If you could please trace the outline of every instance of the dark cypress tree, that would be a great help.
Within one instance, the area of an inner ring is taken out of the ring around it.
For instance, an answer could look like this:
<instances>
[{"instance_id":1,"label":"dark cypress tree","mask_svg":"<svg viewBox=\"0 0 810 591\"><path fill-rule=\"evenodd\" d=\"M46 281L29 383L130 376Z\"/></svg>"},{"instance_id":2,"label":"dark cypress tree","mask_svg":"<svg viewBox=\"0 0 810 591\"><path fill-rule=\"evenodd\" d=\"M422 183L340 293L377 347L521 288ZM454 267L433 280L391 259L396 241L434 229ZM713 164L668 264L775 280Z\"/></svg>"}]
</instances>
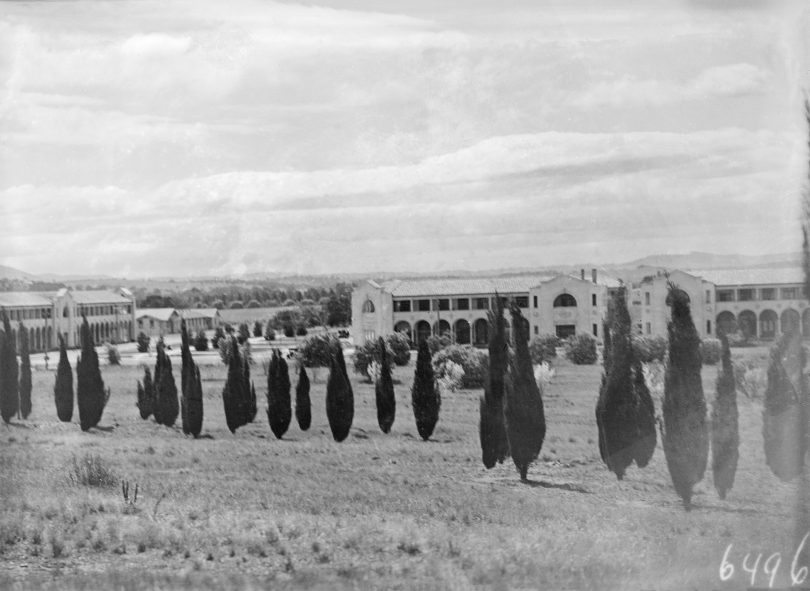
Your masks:
<instances>
[{"instance_id":1,"label":"dark cypress tree","mask_svg":"<svg viewBox=\"0 0 810 591\"><path fill-rule=\"evenodd\" d=\"M229 359L227 379L222 393L227 426L232 433L239 427L245 424L245 402L246 396L244 392L244 370L240 355L231 355ZM231 344L234 348L234 351L238 351L238 345L234 336L230 336Z\"/></svg>"},{"instance_id":2,"label":"dark cypress tree","mask_svg":"<svg viewBox=\"0 0 810 591\"><path fill-rule=\"evenodd\" d=\"M719 335L722 345L722 364L718 372L716 383L716 396L712 411L712 439L711 443L713 478L715 487L721 499L724 499L728 491L733 487L739 454L738 409L736 399L735 381L728 339L722 331Z\"/></svg>"},{"instance_id":3,"label":"dark cypress tree","mask_svg":"<svg viewBox=\"0 0 810 591\"><path fill-rule=\"evenodd\" d=\"M706 406L700 374L701 370L700 338L692 320L688 295L670 282L667 304L671 307L671 320L668 325L669 347L669 361L665 373L663 415L663 446L669 471L676 491L682 499L686 510L691 509L692 487L702 479L707 465L709 440L706 418Z\"/></svg>"},{"instance_id":4,"label":"dark cypress tree","mask_svg":"<svg viewBox=\"0 0 810 591\"><path fill-rule=\"evenodd\" d=\"M152 416L155 399L154 386L151 373L148 367L144 367L144 374L143 383L138 382L137 392L138 396L137 405L141 418L145 420Z\"/></svg>"},{"instance_id":5,"label":"dark cypress tree","mask_svg":"<svg viewBox=\"0 0 810 591\"><path fill-rule=\"evenodd\" d=\"M378 423L383 433L389 433L395 419L396 401L390 364L384 339L380 337L378 342L378 346L380 350L380 374L376 381L375 388L375 393Z\"/></svg>"},{"instance_id":6,"label":"dark cypress tree","mask_svg":"<svg viewBox=\"0 0 810 591\"><path fill-rule=\"evenodd\" d=\"M806 354L801 342L801 336L797 330L783 335L771 349L763 411L763 434L766 462L776 476L786 482L802 474L807 445L804 422L807 416L807 378L802 374L806 364Z\"/></svg>"},{"instance_id":7,"label":"dark cypress tree","mask_svg":"<svg viewBox=\"0 0 810 591\"><path fill-rule=\"evenodd\" d=\"M514 338L515 350L514 356L510 361L510 369L511 387L506 388L505 397L504 413L510 453L522 480L526 480L529 465L535 460L541 449L545 434L546 428L542 395L534 376L528 345L529 337L529 323L522 315L519 307L513 303L510 308Z\"/></svg>"},{"instance_id":8,"label":"dark cypress tree","mask_svg":"<svg viewBox=\"0 0 810 591\"><path fill-rule=\"evenodd\" d=\"M299 427L303 431L308 430L311 424L310 382L305 370L303 363L299 364L299 377L296 389L296 395L295 414Z\"/></svg>"},{"instance_id":9,"label":"dark cypress tree","mask_svg":"<svg viewBox=\"0 0 810 591\"><path fill-rule=\"evenodd\" d=\"M19 412L19 401L18 365L16 355L15 336L11 329L10 322L4 308L2 312L3 328L3 337L0 343L0 414L4 422L9 423L14 416Z\"/></svg>"},{"instance_id":10,"label":"dark cypress tree","mask_svg":"<svg viewBox=\"0 0 810 591\"><path fill-rule=\"evenodd\" d=\"M488 312L488 333L489 367L484 389L484 396L480 398L479 411L480 409L479 438L482 450L482 460L485 467L490 470L497 462L503 462L509 454L509 447L504 418L504 401L505 379L508 368L508 346L506 336L506 325L502 298L496 293L494 311Z\"/></svg>"},{"instance_id":11,"label":"dark cypress tree","mask_svg":"<svg viewBox=\"0 0 810 591\"><path fill-rule=\"evenodd\" d=\"M190 349L190 336L186 327L185 319L181 319L181 359L182 363L181 382L181 389L182 393L181 408L182 426L184 434L192 434L196 439L201 431L203 418L203 405L202 390L199 369L193 360Z\"/></svg>"},{"instance_id":12,"label":"dark cypress tree","mask_svg":"<svg viewBox=\"0 0 810 591\"><path fill-rule=\"evenodd\" d=\"M335 441L342 442L349 434L354 414L354 405L353 392L345 368L345 362L342 349L339 342L333 344L330 365L330 370L326 390L326 412L331 431Z\"/></svg>"},{"instance_id":13,"label":"dark cypress tree","mask_svg":"<svg viewBox=\"0 0 810 591\"><path fill-rule=\"evenodd\" d=\"M83 316L83 323L81 329L81 353L77 362L77 386L76 390L81 430L86 431L98 425L109 397L109 390L105 390L99 367L99 362L92 335L87 319Z\"/></svg>"},{"instance_id":14,"label":"dark cypress tree","mask_svg":"<svg viewBox=\"0 0 810 591\"><path fill-rule=\"evenodd\" d=\"M415 417L418 433L423 440L427 441L432 434L439 417L441 402L440 394L436 384L431 360L431 356L426 339L420 343L417 357L414 380L412 387L412 405Z\"/></svg>"},{"instance_id":15,"label":"dark cypress tree","mask_svg":"<svg viewBox=\"0 0 810 591\"><path fill-rule=\"evenodd\" d=\"M644 378L642 362L637 358L631 348L633 359L632 369L634 394L636 399L636 419L638 434L633 450L633 456L638 467L643 468L647 466L653 455L656 447L657 441L655 410L654 402Z\"/></svg>"},{"instance_id":16,"label":"dark cypress tree","mask_svg":"<svg viewBox=\"0 0 810 591\"><path fill-rule=\"evenodd\" d=\"M250 399L247 420L248 423L252 423L255 419L257 412L257 401L255 389L255 384L251 381L250 390Z\"/></svg>"},{"instance_id":17,"label":"dark cypress tree","mask_svg":"<svg viewBox=\"0 0 810 591\"><path fill-rule=\"evenodd\" d=\"M60 355L54 388L54 398L56 407L57 415L60 421L65 422L70 422L72 418L74 403L73 373L68 359L65 342L62 336L59 334Z\"/></svg>"},{"instance_id":18,"label":"dark cypress tree","mask_svg":"<svg viewBox=\"0 0 810 591\"><path fill-rule=\"evenodd\" d=\"M622 480L627 467L633 462L634 450L638 437L637 414L638 401L634 391L632 364L633 358L631 343L631 322L625 299L624 288L620 288L613 303L612 312L612 326L604 333L607 344L604 353L605 370L596 408L596 418L598 429L600 454L607 467L617 475L617 479Z\"/></svg>"},{"instance_id":19,"label":"dark cypress tree","mask_svg":"<svg viewBox=\"0 0 810 591\"><path fill-rule=\"evenodd\" d=\"M20 373L19 384L20 412L22 419L27 419L31 412L32 408L32 402L31 398L32 384L30 357L28 337L28 332L23 323L19 323L20 345Z\"/></svg>"},{"instance_id":20,"label":"dark cypress tree","mask_svg":"<svg viewBox=\"0 0 810 591\"><path fill-rule=\"evenodd\" d=\"M162 336L156 344L156 357L155 368L153 374L152 387L152 394L151 398L152 404L151 408L153 417L158 424L163 424L162 413L162 408L159 402L159 391L160 377L165 361L164 349L165 345Z\"/></svg>"},{"instance_id":21,"label":"dark cypress tree","mask_svg":"<svg viewBox=\"0 0 810 591\"><path fill-rule=\"evenodd\" d=\"M252 384L250 377L250 362L246 348L249 344L245 345L236 349L236 353L240 356L242 371L242 379L243 381L241 390L243 397L242 404L243 420L243 424L250 424L255 418L257 410L255 395L255 389Z\"/></svg>"},{"instance_id":22,"label":"dark cypress tree","mask_svg":"<svg viewBox=\"0 0 810 591\"><path fill-rule=\"evenodd\" d=\"M173 427L179 413L179 405L178 394L172 370L171 360L165 352L165 348L162 339L158 342L157 351L158 359L155 374L155 403L153 411L158 422L168 427Z\"/></svg>"},{"instance_id":23,"label":"dark cypress tree","mask_svg":"<svg viewBox=\"0 0 810 591\"><path fill-rule=\"evenodd\" d=\"M272 431L277 438L281 439L289 427L292 415L290 392L291 386L286 362L278 350L274 350L268 374L267 411L268 421Z\"/></svg>"}]
</instances>

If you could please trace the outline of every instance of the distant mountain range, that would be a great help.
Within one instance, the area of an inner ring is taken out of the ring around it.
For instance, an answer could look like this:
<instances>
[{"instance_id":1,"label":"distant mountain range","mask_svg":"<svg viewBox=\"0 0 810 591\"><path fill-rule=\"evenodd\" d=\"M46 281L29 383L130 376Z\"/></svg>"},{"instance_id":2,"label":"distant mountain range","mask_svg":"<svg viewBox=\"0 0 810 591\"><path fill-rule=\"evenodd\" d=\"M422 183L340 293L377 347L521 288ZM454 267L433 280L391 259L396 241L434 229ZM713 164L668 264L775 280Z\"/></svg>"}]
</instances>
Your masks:
<instances>
[{"instance_id":1,"label":"distant mountain range","mask_svg":"<svg viewBox=\"0 0 810 591\"><path fill-rule=\"evenodd\" d=\"M103 275L62 275L50 273L35 275L7 266L0 265L0 280L18 281L23 283L44 282L62 282L68 284L111 284L115 282L145 284L154 283L202 283L232 281L250 282L271 280L289 283L301 282L352 281L369 278L384 280L395 278L468 277L545 274L552 272L575 273L583 268L590 277L590 269L596 268L627 281L635 281L660 269L686 269L753 268L767 266L780 267L801 265L802 256L800 252L766 255L725 255L702 252L691 252L683 254L657 254L618 264L599 264L587 263L538 267L519 267L506 269L478 271L448 270L429 272L379 272L320 275L299 275L284 273L254 273L247 275L228 277L201 276L178 278L149 278L127 279Z\"/></svg>"}]
</instances>

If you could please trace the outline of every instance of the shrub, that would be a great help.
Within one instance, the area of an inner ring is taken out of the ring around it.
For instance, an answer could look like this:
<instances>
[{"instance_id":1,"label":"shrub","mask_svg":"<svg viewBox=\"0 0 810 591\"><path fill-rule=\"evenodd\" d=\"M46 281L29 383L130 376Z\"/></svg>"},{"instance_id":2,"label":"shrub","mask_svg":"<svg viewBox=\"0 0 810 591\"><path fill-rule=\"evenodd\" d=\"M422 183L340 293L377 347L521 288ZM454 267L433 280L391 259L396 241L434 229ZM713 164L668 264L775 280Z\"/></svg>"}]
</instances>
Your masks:
<instances>
[{"instance_id":1,"label":"shrub","mask_svg":"<svg viewBox=\"0 0 810 591\"><path fill-rule=\"evenodd\" d=\"M560 339L556 335L547 334L534 337L529 346L529 350L532 363L536 365L541 364L551 359L556 357L556 349L560 344Z\"/></svg>"},{"instance_id":2,"label":"shrub","mask_svg":"<svg viewBox=\"0 0 810 591\"><path fill-rule=\"evenodd\" d=\"M597 363L598 356L595 338L585 332L571 336L564 343L566 357L575 364L580 365L588 365Z\"/></svg>"},{"instance_id":3,"label":"shrub","mask_svg":"<svg viewBox=\"0 0 810 591\"><path fill-rule=\"evenodd\" d=\"M291 324L285 324L283 327L283 333L285 337L291 338L295 336L295 327Z\"/></svg>"},{"instance_id":4,"label":"shrub","mask_svg":"<svg viewBox=\"0 0 810 591\"><path fill-rule=\"evenodd\" d=\"M488 365L488 358L487 354L476 348L470 345L451 345L435 353L432 361L435 372L438 378L438 367L449 360L458 365L463 369L463 378L460 386L466 388L482 388L486 380Z\"/></svg>"},{"instance_id":5,"label":"shrub","mask_svg":"<svg viewBox=\"0 0 810 591\"><path fill-rule=\"evenodd\" d=\"M81 353L77 362L77 397L81 429L85 431L96 426L99 422L109 397L109 390L105 390L99 367L98 356L96 352L91 331L87 320L84 316L81 331Z\"/></svg>"},{"instance_id":6,"label":"shrub","mask_svg":"<svg viewBox=\"0 0 810 591\"><path fill-rule=\"evenodd\" d=\"M326 335L315 335L306 339L299 348L297 354L297 358L299 363L306 367L327 367L331 365L332 349L334 346L334 339Z\"/></svg>"},{"instance_id":7,"label":"shrub","mask_svg":"<svg viewBox=\"0 0 810 591\"><path fill-rule=\"evenodd\" d=\"M200 351L208 351L208 340L206 337L204 330L200 330L195 338L194 343L195 350Z\"/></svg>"},{"instance_id":8,"label":"shrub","mask_svg":"<svg viewBox=\"0 0 810 591\"><path fill-rule=\"evenodd\" d=\"M264 336L265 340L270 341L274 341L276 337L275 331L270 321L268 321L265 331Z\"/></svg>"},{"instance_id":9,"label":"shrub","mask_svg":"<svg viewBox=\"0 0 810 591\"><path fill-rule=\"evenodd\" d=\"M240 345L248 341L250 335L250 331L247 323L240 323L238 327L237 341Z\"/></svg>"},{"instance_id":10,"label":"shrub","mask_svg":"<svg viewBox=\"0 0 810 591\"><path fill-rule=\"evenodd\" d=\"M165 352L165 346L161 338L157 345L157 357L154 375L155 401L153 412L157 422L168 427L173 426L179 414L179 405L178 394L172 370L171 360Z\"/></svg>"},{"instance_id":11,"label":"shrub","mask_svg":"<svg viewBox=\"0 0 810 591\"><path fill-rule=\"evenodd\" d=\"M605 347L604 354L605 366L596 409L600 456L608 468L615 473L618 479L622 480L626 470L634 460L639 467L645 467L654 452L656 441L654 406L645 381L641 362L635 356L631 341L631 320L626 304L625 289L621 288L612 301L610 317L611 325L605 332Z\"/></svg>"},{"instance_id":12,"label":"shrub","mask_svg":"<svg viewBox=\"0 0 810 591\"><path fill-rule=\"evenodd\" d=\"M253 331L253 336L256 337L261 337L263 334L263 327L261 321L256 320L255 322L254 320Z\"/></svg>"},{"instance_id":13,"label":"shrub","mask_svg":"<svg viewBox=\"0 0 810 591\"><path fill-rule=\"evenodd\" d=\"M733 487L739 455L739 431L738 424L739 416L736 399L735 382L728 340L725 336L721 335L722 349L722 362L716 382L716 396L712 411L712 439L711 444L713 479L715 487L721 499L725 499L727 492Z\"/></svg>"},{"instance_id":14,"label":"shrub","mask_svg":"<svg viewBox=\"0 0 810 591\"><path fill-rule=\"evenodd\" d=\"M73 455L68 470L68 479L71 484L75 486L87 486L107 488L117 486L119 479L113 470L108 467L99 455L93 454L84 454L80 459Z\"/></svg>"},{"instance_id":15,"label":"shrub","mask_svg":"<svg viewBox=\"0 0 810 591\"><path fill-rule=\"evenodd\" d=\"M484 385L484 394L480 399L479 408L480 412L479 437L482 450L482 460L485 467L490 470L498 462L502 463L509 454L509 447L505 424L504 411L505 381L508 368L508 347L506 337L506 321L504 317L503 301L500 297L496 297L495 309L488 312L488 363L488 376Z\"/></svg>"},{"instance_id":16,"label":"shrub","mask_svg":"<svg viewBox=\"0 0 810 591\"><path fill-rule=\"evenodd\" d=\"M510 453L522 481L526 480L529 466L539 454L544 439L546 428L542 396L534 378L531 359L528 348L529 326L517 305L512 303L510 309L514 334L515 354L510 361L510 386L505 389L504 414Z\"/></svg>"},{"instance_id":17,"label":"shrub","mask_svg":"<svg viewBox=\"0 0 810 591\"><path fill-rule=\"evenodd\" d=\"M137 351L141 353L145 353L149 351L150 343L150 337L143 332L140 332L137 337Z\"/></svg>"},{"instance_id":18,"label":"shrub","mask_svg":"<svg viewBox=\"0 0 810 591\"><path fill-rule=\"evenodd\" d=\"M251 299L247 304L247 308L252 309L256 308L260 308L261 306L260 302L255 299ZM261 330L258 335L254 335L257 336L261 336Z\"/></svg>"},{"instance_id":19,"label":"shrub","mask_svg":"<svg viewBox=\"0 0 810 591\"><path fill-rule=\"evenodd\" d=\"M440 394L436 386L429 348L427 341L422 341L419 347L412 390L412 404L418 433L426 442L432 434L439 417L441 402Z\"/></svg>"},{"instance_id":20,"label":"shrub","mask_svg":"<svg viewBox=\"0 0 810 591\"><path fill-rule=\"evenodd\" d=\"M392 354L392 358L391 359L396 366L406 366L410 360L411 353L410 348L410 342L407 336L402 333L394 333L386 336L386 342Z\"/></svg>"},{"instance_id":21,"label":"shrub","mask_svg":"<svg viewBox=\"0 0 810 591\"><path fill-rule=\"evenodd\" d=\"M137 391L138 396L136 406L138 407L141 418L146 421L153 412L155 393L151 373L148 367L144 367L144 374L143 383L138 382Z\"/></svg>"},{"instance_id":22,"label":"shrub","mask_svg":"<svg viewBox=\"0 0 810 591\"><path fill-rule=\"evenodd\" d=\"M354 372L367 378L372 382L374 381L374 372L370 371L371 365L376 362L378 365L381 361L381 356L380 341L375 341L369 340L364 345L355 348L353 359ZM393 357L393 353L385 342L386 353L389 357Z\"/></svg>"},{"instance_id":23,"label":"shrub","mask_svg":"<svg viewBox=\"0 0 810 591\"><path fill-rule=\"evenodd\" d=\"M668 342L666 338L661 336L652 336L632 335L631 342L634 357L642 363L649 363L653 361L665 362L668 348Z\"/></svg>"},{"instance_id":24,"label":"shrub","mask_svg":"<svg viewBox=\"0 0 810 591\"><path fill-rule=\"evenodd\" d=\"M792 480L802 473L807 448L806 427L808 385L804 370L806 363L806 351L801 345L801 335L797 332L783 335L771 349L768 370L763 412L763 435L766 463L779 479L787 481Z\"/></svg>"},{"instance_id":25,"label":"shrub","mask_svg":"<svg viewBox=\"0 0 810 591\"><path fill-rule=\"evenodd\" d=\"M219 340L217 348L222 362L226 365L229 365L231 359L234 354L234 351L238 351L238 343L235 338L233 339L224 337Z\"/></svg>"},{"instance_id":26,"label":"shrub","mask_svg":"<svg viewBox=\"0 0 810 591\"><path fill-rule=\"evenodd\" d=\"M326 390L326 412L331 432L335 441L342 442L349 434L354 414L354 403L353 392L346 372L342 349L338 341L332 345L332 352L329 375Z\"/></svg>"},{"instance_id":27,"label":"shrub","mask_svg":"<svg viewBox=\"0 0 810 591\"><path fill-rule=\"evenodd\" d=\"M65 422L71 422L74 404L73 373L68 358L64 338L59 334L60 356L56 374L54 389L54 396L57 414L60 421Z\"/></svg>"},{"instance_id":28,"label":"shrub","mask_svg":"<svg viewBox=\"0 0 810 591\"><path fill-rule=\"evenodd\" d=\"M381 336L378 341L378 348L381 353L379 376L375 382L375 395L378 423L383 433L389 433L395 419L395 410L396 406L395 395L388 353L386 345Z\"/></svg>"},{"instance_id":29,"label":"shrub","mask_svg":"<svg viewBox=\"0 0 810 591\"><path fill-rule=\"evenodd\" d=\"M270 427L277 439L281 439L288 429L291 421L292 416L288 367L284 359L276 348L273 352L268 372L267 395L267 414Z\"/></svg>"},{"instance_id":30,"label":"shrub","mask_svg":"<svg viewBox=\"0 0 810 591\"><path fill-rule=\"evenodd\" d=\"M452 340L448 336L444 335L438 336L433 335L427 338L427 342L429 349L431 355L435 355L436 353L452 344Z\"/></svg>"},{"instance_id":31,"label":"shrub","mask_svg":"<svg viewBox=\"0 0 810 591\"><path fill-rule=\"evenodd\" d=\"M720 361L721 355L721 341L713 338L707 338L702 340L700 348L702 363L706 365L715 365Z\"/></svg>"},{"instance_id":32,"label":"shrub","mask_svg":"<svg viewBox=\"0 0 810 591\"><path fill-rule=\"evenodd\" d=\"M106 353L109 366L110 365L120 365L121 361L121 356L117 346L112 344L107 343L106 346Z\"/></svg>"},{"instance_id":33,"label":"shrub","mask_svg":"<svg viewBox=\"0 0 810 591\"><path fill-rule=\"evenodd\" d=\"M31 412L32 408L31 392L32 390L32 382L30 358L28 338L29 338L28 332L23 323L19 323L20 346L20 365L19 386L20 414L23 419L27 419Z\"/></svg>"},{"instance_id":34,"label":"shrub","mask_svg":"<svg viewBox=\"0 0 810 591\"><path fill-rule=\"evenodd\" d=\"M218 349L220 344L221 340L225 338L226 334L221 326L216 327L214 336L211 341L213 349Z\"/></svg>"},{"instance_id":35,"label":"shrub","mask_svg":"<svg viewBox=\"0 0 810 591\"><path fill-rule=\"evenodd\" d=\"M534 376L541 393L555 376L555 371L548 362L544 362L534 366Z\"/></svg>"},{"instance_id":36,"label":"shrub","mask_svg":"<svg viewBox=\"0 0 810 591\"><path fill-rule=\"evenodd\" d=\"M229 309L242 309L245 307L244 306L242 302L243 301L235 300L229 303Z\"/></svg>"},{"instance_id":37,"label":"shrub","mask_svg":"<svg viewBox=\"0 0 810 591\"><path fill-rule=\"evenodd\" d=\"M767 373L765 369L758 367L752 362L733 362L733 370L736 388L742 392L748 399L759 399L764 393L767 386Z\"/></svg>"},{"instance_id":38,"label":"shrub","mask_svg":"<svg viewBox=\"0 0 810 591\"><path fill-rule=\"evenodd\" d=\"M663 414L664 423L663 446L669 471L676 491L682 499L686 510L691 509L692 487L702 479L707 464L709 440L706 419L706 406L700 374L701 370L700 339L692 319L687 294L670 283L667 302L671 307L671 320L668 325L669 353L665 376Z\"/></svg>"},{"instance_id":39,"label":"shrub","mask_svg":"<svg viewBox=\"0 0 810 591\"><path fill-rule=\"evenodd\" d=\"M299 377L296 389L296 393L295 416L300 429L304 431L308 430L311 424L311 411L310 388L310 382L303 365L299 365Z\"/></svg>"},{"instance_id":40,"label":"shrub","mask_svg":"<svg viewBox=\"0 0 810 591\"><path fill-rule=\"evenodd\" d=\"M4 330L0 339L0 414L5 423L9 423L19 410L19 404L18 363L15 348L16 343L12 332L9 319L4 308L2 312L3 326Z\"/></svg>"},{"instance_id":41,"label":"shrub","mask_svg":"<svg viewBox=\"0 0 810 591\"><path fill-rule=\"evenodd\" d=\"M296 336L306 336L308 333L306 326L302 324L296 328Z\"/></svg>"},{"instance_id":42,"label":"shrub","mask_svg":"<svg viewBox=\"0 0 810 591\"><path fill-rule=\"evenodd\" d=\"M449 392L454 392L462 386L462 382L465 375L464 370L461 365L456 363L449 359L446 359L439 364L434 366L436 381L442 395Z\"/></svg>"},{"instance_id":43,"label":"shrub","mask_svg":"<svg viewBox=\"0 0 810 591\"><path fill-rule=\"evenodd\" d=\"M181 405L182 432L186 435L190 434L197 438L201 432L203 417L203 401L201 380L199 369L193 360L190 349L189 342L190 338L184 318L181 322L181 359L182 363L181 376L181 390L182 394Z\"/></svg>"},{"instance_id":44,"label":"shrub","mask_svg":"<svg viewBox=\"0 0 810 591\"><path fill-rule=\"evenodd\" d=\"M219 299L213 301L212 306L217 309L220 310L224 309L225 305L223 300Z\"/></svg>"}]
</instances>

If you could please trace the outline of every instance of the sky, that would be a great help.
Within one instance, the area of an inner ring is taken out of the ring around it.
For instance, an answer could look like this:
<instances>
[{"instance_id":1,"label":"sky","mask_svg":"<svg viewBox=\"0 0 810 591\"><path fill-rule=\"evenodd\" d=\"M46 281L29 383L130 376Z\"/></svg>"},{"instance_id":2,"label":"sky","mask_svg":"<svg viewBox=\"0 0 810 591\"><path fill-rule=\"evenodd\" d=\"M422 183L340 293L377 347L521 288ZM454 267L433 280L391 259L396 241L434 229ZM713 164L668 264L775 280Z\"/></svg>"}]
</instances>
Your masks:
<instances>
[{"instance_id":1,"label":"sky","mask_svg":"<svg viewBox=\"0 0 810 591\"><path fill-rule=\"evenodd\" d=\"M122 277L299 273L303 274L429 272L630 261L647 255L696 251L751 254L794 252L800 248L800 200L807 183L807 130L803 104L810 65L810 6L801 1L643 0L309 0L305 3L263 0L129 0L105 1L0 2L0 263L31 273L104 274Z\"/></svg>"}]
</instances>

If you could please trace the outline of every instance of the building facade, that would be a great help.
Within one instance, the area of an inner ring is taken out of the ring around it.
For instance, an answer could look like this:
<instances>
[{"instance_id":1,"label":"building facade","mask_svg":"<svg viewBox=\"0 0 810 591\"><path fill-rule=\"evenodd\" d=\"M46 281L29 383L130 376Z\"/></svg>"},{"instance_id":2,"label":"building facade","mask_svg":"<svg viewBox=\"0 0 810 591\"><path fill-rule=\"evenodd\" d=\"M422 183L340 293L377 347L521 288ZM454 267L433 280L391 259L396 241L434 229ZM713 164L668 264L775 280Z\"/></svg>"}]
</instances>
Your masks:
<instances>
[{"instance_id":1,"label":"building facade","mask_svg":"<svg viewBox=\"0 0 810 591\"><path fill-rule=\"evenodd\" d=\"M415 345L432 335L445 335L457 343L485 347L488 341L488 313L496 297L515 302L530 325L530 335L555 334L563 338L578 332L587 332L598 337L606 313L609 292L619 285L618 281L593 270L587 279L583 270L579 276L561 275L527 276L492 278L426 280L397 280L380 284L370 280L364 282L354 290L352 298L353 335L355 344L361 345L380 336L396 332L405 333ZM512 318L506 313L507 328Z\"/></svg>"},{"instance_id":2,"label":"building facade","mask_svg":"<svg viewBox=\"0 0 810 591\"><path fill-rule=\"evenodd\" d=\"M134 294L123 288L115 291L101 290L78 291L64 288L54 292L0 292L0 307L8 314L18 352L20 343L20 322L29 333L29 350L34 351L52 350L58 348L58 335L62 335L69 348L80 346L80 331L82 316L86 317L97 345L105 341L116 343L132 341L135 337L135 323L136 307Z\"/></svg>"},{"instance_id":3,"label":"building facade","mask_svg":"<svg viewBox=\"0 0 810 591\"><path fill-rule=\"evenodd\" d=\"M167 334L179 334L181 325L181 320L185 319L187 329L192 335L202 330L212 330L220 326L221 320L219 311L215 308L199 308L183 310L172 308L140 308L137 317L137 331L152 337L157 337Z\"/></svg>"},{"instance_id":4,"label":"building facade","mask_svg":"<svg viewBox=\"0 0 810 591\"><path fill-rule=\"evenodd\" d=\"M354 290L352 298L352 326L355 343L361 345L371 339L394 332L403 332L416 344L431 335L445 334L458 343L485 346L487 342L487 313L496 294L515 301L529 321L531 335L553 334L563 338L576 334L588 333L600 339L609 299L621 285L621 281L592 269L589 277L583 271L577 276L565 275L483 279L399 280L382 283L365 281ZM716 337L719 330L765 341L772 340L791 330L799 330L805 338L810 338L810 307L804 290L802 269L796 267L785 268L741 269L686 271L676 269L657 272L627 287L628 308L635 333L640 335L666 337L671 313L667 300L670 281L688 295L695 327L702 338Z\"/></svg>"}]
</instances>

